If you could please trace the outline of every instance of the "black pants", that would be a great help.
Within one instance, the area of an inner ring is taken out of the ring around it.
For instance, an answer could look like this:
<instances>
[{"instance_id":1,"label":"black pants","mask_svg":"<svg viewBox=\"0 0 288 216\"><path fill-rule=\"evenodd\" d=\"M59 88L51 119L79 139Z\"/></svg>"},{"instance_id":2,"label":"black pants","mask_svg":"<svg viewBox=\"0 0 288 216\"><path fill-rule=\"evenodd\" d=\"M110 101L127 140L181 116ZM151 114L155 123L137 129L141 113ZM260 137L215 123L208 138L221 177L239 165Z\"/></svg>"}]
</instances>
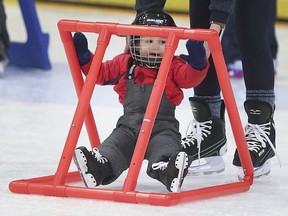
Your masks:
<instances>
[{"instance_id":1,"label":"black pants","mask_svg":"<svg viewBox=\"0 0 288 216\"><path fill-rule=\"evenodd\" d=\"M161 10L163 9L166 2L166 0L136 0L134 10L138 13L148 10L152 9L155 10Z\"/></svg>"},{"instance_id":2,"label":"black pants","mask_svg":"<svg viewBox=\"0 0 288 216\"><path fill-rule=\"evenodd\" d=\"M236 33L238 37L238 42L243 64L245 85L247 90L270 90L274 89L274 70L272 53L270 47L268 38L269 32L269 24L271 9L275 4L275 0L237 0L236 7ZM190 0L190 24L191 28L209 28L210 26L209 20L211 12L210 13L209 6L212 0ZM202 83L196 87L194 89L195 94L199 96L216 96L220 94L220 88L212 59L210 58L210 64L211 64L206 77ZM165 1L162 0L156 1L147 0L146 2L150 2L152 7L152 3L158 2L157 8L160 8L164 6ZM139 9L144 0L136 0L135 10Z\"/></svg>"},{"instance_id":3,"label":"black pants","mask_svg":"<svg viewBox=\"0 0 288 216\"><path fill-rule=\"evenodd\" d=\"M275 79L272 53L269 44L268 36L269 30L269 19L270 8L275 4L275 0L238 0L236 7L236 32L238 36L238 40L242 61L244 73L244 79L247 90L270 90L274 89L274 79Z\"/></svg>"},{"instance_id":4,"label":"black pants","mask_svg":"<svg viewBox=\"0 0 288 216\"><path fill-rule=\"evenodd\" d=\"M226 23L224 32L223 33L221 41L223 50L223 54L226 62L226 64L232 64L237 60L241 60L241 56L238 43L236 31L236 10L234 10L234 11L230 16L227 23ZM278 48L278 44L277 39L275 33L276 11L276 0L275 2L270 9L269 23L269 27L268 38L270 47L272 54L273 59L277 59Z\"/></svg>"},{"instance_id":5,"label":"black pants","mask_svg":"<svg viewBox=\"0 0 288 216\"><path fill-rule=\"evenodd\" d=\"M193 28L209 28L210 26L209 17L210 19L211 11L209 10L209 6L211 2L211 0L190 0L189 8L190 18L190 27ZM212 57L209 58L210 66L207 75L203 82L201 84L194 88L194 93L199 96L215 96L220 94L220 89L212 58Z\"/></svg>"},{"instance_id":6,"label":"black pants","mask_svg":"<svg viewBox=\"0 0 288 216\"><path fill-rule=\"evenodd\" d=\"M244 78L247 91L248 90L269 90L274 89L274 71L273 60L268 38L269 26L268 28L270 8L275 4L275 0L237 0L236 7L236 31L238 38L239 47L242 58L244 73ZM209 8L210 0L190 0L190 20L191 28L209 28L210 24L209 23L210 12ZM210 59L211 66L205 79L201 84L194 89L195 94L199 96L215 96L220 94L220 89L214 66L212 60Z\"/></svg>"},{"instance_id":7,"label":"black pants","mask_svg":"<svg viewBox=\"0 0 288 216\"><path fill-rule=\"evenodd\" d=\"M6 48L7 49L9 45L9 37L6 26L6 16L4 7L3 2L4 1L0 0L0 38L3 42Z\"/></svg>"}]
</instances>

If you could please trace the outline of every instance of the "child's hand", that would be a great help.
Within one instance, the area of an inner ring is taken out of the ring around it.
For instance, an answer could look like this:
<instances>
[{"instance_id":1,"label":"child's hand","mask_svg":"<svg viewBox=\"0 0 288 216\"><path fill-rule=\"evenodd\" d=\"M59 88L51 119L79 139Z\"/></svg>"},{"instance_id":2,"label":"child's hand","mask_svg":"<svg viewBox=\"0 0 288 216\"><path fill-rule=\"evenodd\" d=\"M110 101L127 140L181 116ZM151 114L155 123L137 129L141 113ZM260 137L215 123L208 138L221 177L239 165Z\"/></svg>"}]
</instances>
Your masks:
<instances>
[{"instance_id":1,"label":"child's hand","mask_svg":"<svg viewBox=\"0 0 288 216\"><path fill-rule=\"evenodd\" d=\"M91 58L92 54L89 50L88 48L88 44L87 39L84 34L83 34L80 32L76 32L73 37L73 40L77 55L80 66L82 66L88 63Z\"/></svg>"},{"instance_id":2,"label":"child's hand","mask_svg":"<svg viewBox=\"0 0 288 216\"><path fill-rule=\"evenodd\" d=\"M206 58L206 51L203 45L203 41L189 40L188 40L186 44L186 47L189 55L187 55L181 54L180 57L182 59L189 63L193 68L200 70L204 68L205 68L207 59Z\"/></svg>"}]
</instances>

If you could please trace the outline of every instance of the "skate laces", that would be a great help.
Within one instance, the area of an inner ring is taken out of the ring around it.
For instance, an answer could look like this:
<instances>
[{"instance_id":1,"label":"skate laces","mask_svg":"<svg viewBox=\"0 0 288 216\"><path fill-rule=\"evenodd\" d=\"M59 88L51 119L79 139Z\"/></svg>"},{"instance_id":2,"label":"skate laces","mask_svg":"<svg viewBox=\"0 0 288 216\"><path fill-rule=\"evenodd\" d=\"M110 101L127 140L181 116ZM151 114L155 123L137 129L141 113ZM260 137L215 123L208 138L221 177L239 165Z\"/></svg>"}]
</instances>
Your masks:
<instances>
[{"instance_id":1,"label":"skate laces","mask_svg":"<svg viewBox=\"0 0 288 216\"><path fill-rule=\"evenodd\" d=\"M166 169L168 165L168 162L167 162L162 161L158 162L152 164L152 169L155 170L162 170L162 171Z\"/></svg>"},{"instance_id":2,"label":"skate laces","mask_svg":"<svg viewBox=\"0 0 288 216\"><path fill-rule=\"evenodd\" d=\"M269 137L268 137L270 134L270 122L263 124L254 124L248 123L248 124L245 128L246 142L247 140L248 149L251 151L259 152L261 149L262 148L266 148L266 144L268 143L274 152L278 160L280 166L281 168L281 161L279 155L276 150Z\"/></svg>"},{"instance_id":3,"label":"skate laces","mask_svg":"<svg viewBox=\"0 0 288 216\"><path fill-rule=\"evenodd\" d=\"M92 151L92 153L99 163L103 163L103 164L109 161L107 160L109 159L105 158L102 154L101 156L101 153L100 153L98 148L93 148Z\"/></svg>"},{"instance_id":4,"label":"skate laces","mask_svg":"<svg viewBox=\"0 0 288 216\"><path fill-rule=\"evenodd\" d=\"M194 119L188 124L185 135L186 135L186 140L182 139L182 143L181 144L184 149L190 147L191 145L195 145L195 141L197 142L198 156L198 160L200 160L201 146L202 141L206 138L211 134L212 124L212 120L201 122L199 122ZM189 132L190 130L190 134Z\"/></svg>"}]
</instances>

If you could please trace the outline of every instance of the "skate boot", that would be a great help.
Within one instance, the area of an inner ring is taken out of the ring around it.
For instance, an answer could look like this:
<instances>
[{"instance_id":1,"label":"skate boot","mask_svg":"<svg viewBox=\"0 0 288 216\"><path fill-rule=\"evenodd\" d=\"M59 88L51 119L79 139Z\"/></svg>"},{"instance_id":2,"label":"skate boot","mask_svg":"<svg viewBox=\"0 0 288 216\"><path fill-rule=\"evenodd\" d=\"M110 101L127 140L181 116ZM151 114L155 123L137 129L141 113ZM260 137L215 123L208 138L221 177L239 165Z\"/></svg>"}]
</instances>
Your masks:
<instances>
[{"instance_id":1,"label":"skate boot","mask_svg":"<svg viewBox=\"0 0 288 216\"><path fill-rule=\"evenodd\" d=\"M248 123L245 128L245 136L254 169L254 178L260 177L269 174L271 169L270 159L275 156L276 152L275 145L275 127L273 117L274 110L269 103L263 101L253 100L247 100L244 104L245 110L248 116ZM233 165L241 167L241 163L237 149L236 148L233 161ZM238 174L239 181L244 178L244 173L242 168L240 168Z\"/></svg>"},{"instance_id":2,"label":"skate boot","mask_svg":"<svg viewBox=\"0 0 288 216\"><path fill-rule=\"evenodd\" d=\"M186 135L182 140L182 150L186 152L190 156L195 159L190 166L188 171L188 175L199 175L204 174L219 173L225 171L225 164L222 155L226 154L227 148L227 141L225 131L225 127L224 114L225 108L223 100L221 106L221 115L220 119L211 116L210 110L208 106L204 101L200 99L195 97L189 98L192 109L192 112L195 120L190 123L191 127L191 131L188 135L189 125L187 130Z\"/></svg>"},{"instance_id":3,"label":"skate boot","mask_svg":"<svg viewBox=\"0 0 288 216\"><path fill-rule=\"evenodd\" d=\"M161 161L156 163L152 163L152 169L154 170L158 170L159 172L159 178L158 180L163 183L166 187L168 191L173 192L178 192L182 185L183 181L183 180L187 174L188 170L189 162L188 156L185 152L181 151L180 151L171 156L168 162Z\"/></svg>"},{"instance_id":4,"label":"skate boot","mask_svg":"<svg viewBox=\"0 0 288 216\"><path fill-rule=\"evenodd\" d=\"M82 179L86 187L95 187L100 185L103 184L103 181L112 174L112 169L108 160L103 156L102 156L97 148L93 148L91 152L90 152L84 147L82 146L75 149L73 158L74 162L78 169L80 173Z\"/></svg>"}]
</instances>

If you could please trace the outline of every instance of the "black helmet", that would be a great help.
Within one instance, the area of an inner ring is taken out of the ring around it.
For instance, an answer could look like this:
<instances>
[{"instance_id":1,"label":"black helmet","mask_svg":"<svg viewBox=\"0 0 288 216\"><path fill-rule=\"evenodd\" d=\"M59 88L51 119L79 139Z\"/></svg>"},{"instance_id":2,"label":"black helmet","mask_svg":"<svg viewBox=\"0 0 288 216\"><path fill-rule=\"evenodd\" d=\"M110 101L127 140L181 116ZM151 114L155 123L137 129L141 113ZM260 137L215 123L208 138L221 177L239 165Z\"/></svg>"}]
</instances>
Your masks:
<instances>
[{"instance_id":1,"label":"black helmet","mask_svg":"<svg viewBox=\"0 0 288 216\"><path fill-rule=\"evenodd\" d=\"M176 25L172 17L167 13L163 11L149 10L147 11L145 11L137 15L135 19L132 24L139 25L158 26L176 26Z\"/></svg>"},{"instance_id":2,"label":"black helmet","mask_svg":"<svg viewBox=\"0 0 288 216\"><path fill-rule=\"evenodd\" d=\"M172 17L164 11L148 10L138 14L132 24L135 25L156 26L173 26L177 27ZM136 62L136 63L149 68L159 68L162 60L162 56L145 57L141 56L139 52L139 43L140 37L138 36L128 36L128 41L130 52L132 56L132 57ZM164 39L158 38L160 39L158 40L166 40Z\"/></svg>"}]
</instances>

